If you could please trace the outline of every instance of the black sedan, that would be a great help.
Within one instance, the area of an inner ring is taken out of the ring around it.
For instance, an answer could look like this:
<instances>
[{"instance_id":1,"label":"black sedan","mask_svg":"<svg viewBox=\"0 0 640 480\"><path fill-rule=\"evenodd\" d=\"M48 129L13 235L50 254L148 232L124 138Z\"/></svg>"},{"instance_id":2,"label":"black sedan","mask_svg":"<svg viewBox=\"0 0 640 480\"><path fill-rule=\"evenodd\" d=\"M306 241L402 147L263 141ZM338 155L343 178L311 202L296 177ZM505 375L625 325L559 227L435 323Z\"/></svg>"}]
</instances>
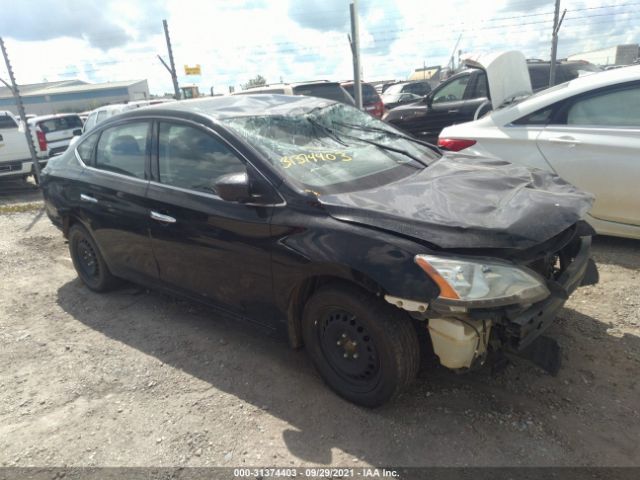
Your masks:
<instances>
[{"instance_id":1,"label":"black sedan","mask_svg":"<svg viewBox=\"0 0 640 480\"><path fill-rule=\"evenodd\" d=\"M231 316L284 327L293 348L305 346L323 378L339 395L360 405L375 406L386 402L416 377L420 357L420 338L431 343L442 364L454 370L472 370L500 351L520 352L537 340L574 289L582 283L596 281L595 264L588 258L592 231L581 219L593 199L554 175L492 160L470 160L461 156L442 156L436 147L420 142L352 107L328 100L301 96L261 95L201 99L139 109L112 118L87 134L62 155L51 160L41 176L47 214L68 239L71 258L81 280L93 291L106 292L124 279L222 307Z\"/></svg>"}]
</instances>

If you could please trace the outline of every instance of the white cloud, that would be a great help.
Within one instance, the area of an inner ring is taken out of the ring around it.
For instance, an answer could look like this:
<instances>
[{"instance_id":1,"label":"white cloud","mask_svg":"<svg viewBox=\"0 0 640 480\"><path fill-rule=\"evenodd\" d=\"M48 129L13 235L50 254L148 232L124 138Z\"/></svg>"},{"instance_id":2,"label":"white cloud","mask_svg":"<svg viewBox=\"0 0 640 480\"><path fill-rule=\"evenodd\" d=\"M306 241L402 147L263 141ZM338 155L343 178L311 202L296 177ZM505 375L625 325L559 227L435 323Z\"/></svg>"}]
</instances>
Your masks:
<instances>
[{"instance_id":1,"label":"white cloud","mask_svg":"<svg viewBox=\"0 0 640 480\"><path fill-rule=\"evenodd\" d=\"M96 3L90 2L84 10L78 2L75 11L67 9L67 30L44 31L39 19L47 25L41 1L22 2L20 9L3 13L4 23L14 25L9 31L3 29L18 80L25 83L64 78L78 78L89 81L103 81L148 78L152 93L172 92L171 79L155 55L167 57L161 20L168 18L180 83L198 83L204 92L214 85L216 92L226 92L229 85L237 86L258 74L265 76L269 82L306 80L315 78L346 79L353 75L348 41L348 0L313 1L263 0L216 2L201 0L173 0L158 8L155 1L102 0L104 15L84 27ZM458 37L462 35L460 47L466 53L520 48L528 57L549 58L553 1L509 0L489 3L457 0L444 2L413 0L360 0L362 62L365 79L404 78L421 64L446 64ZM561 57L572 53L623 43L640 42L640 17L626 0L564 0L563 7L569 9L561 30L559 53ZM183 76L183 65L200 63L203 71L201 78ZM0 67L0 76L6 77L5 69Z\"/></svg>"}]
</instances>

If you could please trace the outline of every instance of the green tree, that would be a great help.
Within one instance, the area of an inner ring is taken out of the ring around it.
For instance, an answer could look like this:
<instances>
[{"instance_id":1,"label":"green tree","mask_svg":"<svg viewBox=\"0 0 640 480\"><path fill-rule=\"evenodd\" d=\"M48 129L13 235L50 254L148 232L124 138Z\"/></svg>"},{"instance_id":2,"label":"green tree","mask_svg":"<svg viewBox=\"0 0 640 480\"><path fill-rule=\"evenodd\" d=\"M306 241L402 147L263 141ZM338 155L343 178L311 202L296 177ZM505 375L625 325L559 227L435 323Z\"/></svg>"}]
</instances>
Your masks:
<instances>
[{"instance_id":1,"label":"green tree","mask_svg":"<svg viewBox=\"0 0 640 480\"><path fill-rule=\"evenodd\" d=\"M255 87L266 85L266 80L263 76L259 75L256 76L256 77L249 80L246 84L242 84L242 89L244 90Z\"/></svg>"}]
</instances>

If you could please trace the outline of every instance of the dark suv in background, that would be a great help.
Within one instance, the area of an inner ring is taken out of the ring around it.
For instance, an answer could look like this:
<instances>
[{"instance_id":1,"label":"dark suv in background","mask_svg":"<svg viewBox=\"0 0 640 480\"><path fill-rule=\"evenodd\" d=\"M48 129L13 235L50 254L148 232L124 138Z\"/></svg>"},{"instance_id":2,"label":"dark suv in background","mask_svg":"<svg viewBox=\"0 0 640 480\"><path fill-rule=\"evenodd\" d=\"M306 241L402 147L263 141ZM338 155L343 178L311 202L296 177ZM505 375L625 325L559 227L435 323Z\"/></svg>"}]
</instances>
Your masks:
<instances>
[{"instance_id":1,"label":"dark suv in background","mask_svg":"<svg viewBox=\"0 0 640 480\"><path fill-rule=\"evenodd\" d=\"M384 105L379 94L371 84L362 82L362 105L365 110L376 118L381 119L384 113ZM344 82L340 84L354 100L355 96L354 82Z\"/></svg>"},{"instance_id":2,"label":"dark suv in background","mask_svg":"<svg viewBox=\"0 0 640 480\"><path fill-rule=\"evenodd\" d=\"M414 103L403 105L389 111L383 120L428 142L435 143L442 129L450 125L474 120L476 113L481 106L484 106L478 113L478 118L491 109L488 99L488 86L485 71L478 69L468 69L454 75L439 85L425 98ZM556 84L563 83L583 75L602 71L599 67L583 61L561 62L556 67ZM527 65L534 93L549 87L549 75L550 63L537 60L528 60Z\"/></svg>"}]
</instances>

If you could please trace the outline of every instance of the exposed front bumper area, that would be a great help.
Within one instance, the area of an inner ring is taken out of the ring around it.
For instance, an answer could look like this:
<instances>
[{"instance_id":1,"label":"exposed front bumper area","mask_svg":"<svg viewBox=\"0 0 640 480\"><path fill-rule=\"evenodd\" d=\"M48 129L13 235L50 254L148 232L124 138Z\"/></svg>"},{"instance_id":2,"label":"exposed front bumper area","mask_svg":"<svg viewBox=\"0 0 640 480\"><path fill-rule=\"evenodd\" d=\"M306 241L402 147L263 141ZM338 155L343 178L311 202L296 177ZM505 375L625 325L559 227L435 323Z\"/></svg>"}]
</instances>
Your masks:
<instances>
[{"instance_id":1,"label":"exposed front bumper area","mask_svg":"<svg viewBox=\"0 0 640 480\"><path fill-rule=\"evenodd\" d=\"M591 237L581 237L578 252L575 258L555 282L550 285L551 295L546 299L533 305L524 311L516 312L507 312L505 330L508 336L508 343L504 346L514 351L521 351L528 346L548 328L554 321L558 312L563 306L568 298L586 279L591 284L598 282L597 269L594 261L590 257Z\"/></svg>"},{"instance_id":2,"label":"exposed front bumper area","mask_svg":"<svg viewBox=\"0 0 640 480\"><path fill-rule=\"evenodd\" d=\"M520 355L531 360L548 371L557 370L557 361L541 358L541 352L558 357L559 347L551 348L550 342L554 341L541 336L553 323L559 311L569 297L579 286L598 283L598 274L596 265L590 257L591 236L577 236L558 251L548 255L562 265L562 269L556 269L545 279L550 293L547 298L529 305L515 305L498 308L471 308L457 307L435 300L430 304L429 309L421 319L429 319L429 329L434 350L445 367L456 369L468 369L482 364L489 353L496 352L505 352ZM538 339L547 346L541 350ZM537 352L535 356L530 355L532 350Z\"/></svg>"}]
</instances>

